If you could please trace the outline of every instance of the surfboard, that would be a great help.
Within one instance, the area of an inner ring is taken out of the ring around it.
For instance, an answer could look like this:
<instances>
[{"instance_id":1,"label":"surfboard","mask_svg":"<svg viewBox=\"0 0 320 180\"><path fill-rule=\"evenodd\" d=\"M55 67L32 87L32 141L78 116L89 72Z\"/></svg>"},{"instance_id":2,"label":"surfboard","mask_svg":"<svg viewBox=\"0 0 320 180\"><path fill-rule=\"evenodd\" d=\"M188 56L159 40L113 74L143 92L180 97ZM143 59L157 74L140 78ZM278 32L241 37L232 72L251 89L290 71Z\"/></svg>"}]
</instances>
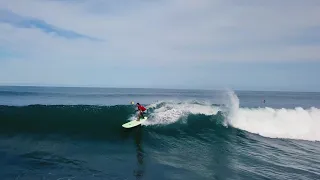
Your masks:
<instances>
[{"instance_id":1,"label":"surfboard","mask_svg":"<svg viewBox=\"0 0 320 180\"><path fill-rule=\"evenodd\" d=\"M139 125L147 120L147 117L144 117L144 119L140 119L139 121L135 120L128 122L122 125L122 127L127 128L131 128Z\"/></svg>"}]
</instances>

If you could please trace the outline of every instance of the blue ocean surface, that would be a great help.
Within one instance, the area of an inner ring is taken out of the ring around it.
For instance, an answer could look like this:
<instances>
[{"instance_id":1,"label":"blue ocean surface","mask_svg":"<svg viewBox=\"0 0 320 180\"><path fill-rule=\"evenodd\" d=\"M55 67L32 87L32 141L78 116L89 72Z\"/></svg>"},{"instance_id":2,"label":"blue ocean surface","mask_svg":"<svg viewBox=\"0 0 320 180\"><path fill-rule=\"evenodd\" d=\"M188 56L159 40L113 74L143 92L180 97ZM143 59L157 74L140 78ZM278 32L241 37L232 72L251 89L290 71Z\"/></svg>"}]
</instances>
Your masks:
<instances>
[{"instance_id":1,"label":"blue ocean surface","mask_svg":"<svg viewBox=\"0 0 320 180\"><path fill-rule=\"evenodd\" d=\"M288 179L315 180L320 178L320 92L265 92L261 91L203 90L102 88L2 86L0 90L0 179L52 179L56 180L69 179L144 179L161 180L165 179L238 180L279 180ZM121 125L137 117L136 108L131 102L138 102L147 107L148 120L140 126L130 129L124 129Z\"/></svg>"}]
</instances>

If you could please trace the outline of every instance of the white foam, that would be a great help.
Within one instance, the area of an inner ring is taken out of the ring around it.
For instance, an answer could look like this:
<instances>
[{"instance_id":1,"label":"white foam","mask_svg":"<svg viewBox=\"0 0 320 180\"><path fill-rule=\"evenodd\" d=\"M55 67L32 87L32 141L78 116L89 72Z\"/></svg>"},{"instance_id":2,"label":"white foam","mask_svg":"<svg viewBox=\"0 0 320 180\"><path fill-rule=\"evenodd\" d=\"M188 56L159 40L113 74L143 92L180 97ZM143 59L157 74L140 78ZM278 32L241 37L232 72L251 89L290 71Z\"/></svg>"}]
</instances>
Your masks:
<instances>
[{"instance_id":1,"label":"white foam","mask_svg":"<svg viewBox=\"0 0 320 180\"><path fill-rule=\"evenodd\" d=\"M177 121L185 118L190 114L196 114L213 115L218 113L219 109L220 108L212 106L207 103L199 103L195 104L194 102L186 102L188 101L183 102L167 101L165 102L160 102L153 104L149 105L147 108L154 108L154 110L150 115L150 119L143 124L146 125L162 125L171 124L177 122Z\"/></svg>"},{"instance_id":2,"label":"white foam","mask_svg":"<svg viewBox=\"0 0 320 180\"><path fill-rule=\"evenodd\" d=\"M239 108L239 103L238 99L234 93L231 93L229 97L234 104L232 107L231 112L227 118L227 123L232 126L252 133L258 134L262 136L273 138L283 138L303 140L316 141L320 141L320 109L314 108L305 109L298 107L293 109L289 109L257 108L252 109L248 108Z\"/></svg>"},{"instance_id":3,"label":"white foam","mask_svg":"<svg viewBox=\"0 0 320 180\"><path fill-rule=\"evenodd\" d=\"M174 123L180 120L184 120L188 115L193 114L215 115L219 111L223 111L226 116L224 125L229 126L227 125L266 137L273 138L282 138L303 140L316 141L320 141L320 109L316 108L302 109L304 108L298 107L293 109L289 109L281 108L283 109L265 108L239 108L239 99L233 91L228 90L225 95L223 104L225 104L225 107L221 107L213 106L209 103L189 101L180 102L174 101L161 101L147 106L147 108L152 109L151 113L148 115L149 119L142 125L165 125Z\"/></svg>"}]
</instances>

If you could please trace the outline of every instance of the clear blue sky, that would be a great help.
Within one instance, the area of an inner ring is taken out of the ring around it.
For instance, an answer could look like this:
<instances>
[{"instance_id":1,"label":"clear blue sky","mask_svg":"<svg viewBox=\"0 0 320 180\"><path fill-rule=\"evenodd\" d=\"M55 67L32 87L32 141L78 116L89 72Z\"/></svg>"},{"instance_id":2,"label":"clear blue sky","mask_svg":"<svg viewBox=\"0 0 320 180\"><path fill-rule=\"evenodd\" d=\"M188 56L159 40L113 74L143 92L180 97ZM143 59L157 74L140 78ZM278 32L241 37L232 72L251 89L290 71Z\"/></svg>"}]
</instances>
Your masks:
<instances>
[{"instance_id":1,"label":"clear blue sky","mask_svg":"<svg viewBox=\"0 0 320 180\"><path fill-rule=\"evenodd\" d=\"M320 0L281 0L258 1L238 0L174 0L144 1L98 1L85 0L73 1L31 0L27 1L13 0L0 0L0 85L42 85L75 86L136 87L169 88L221 89L226 88L252 90L320 91L320 14Z\"/></svg>"}]
</instances>

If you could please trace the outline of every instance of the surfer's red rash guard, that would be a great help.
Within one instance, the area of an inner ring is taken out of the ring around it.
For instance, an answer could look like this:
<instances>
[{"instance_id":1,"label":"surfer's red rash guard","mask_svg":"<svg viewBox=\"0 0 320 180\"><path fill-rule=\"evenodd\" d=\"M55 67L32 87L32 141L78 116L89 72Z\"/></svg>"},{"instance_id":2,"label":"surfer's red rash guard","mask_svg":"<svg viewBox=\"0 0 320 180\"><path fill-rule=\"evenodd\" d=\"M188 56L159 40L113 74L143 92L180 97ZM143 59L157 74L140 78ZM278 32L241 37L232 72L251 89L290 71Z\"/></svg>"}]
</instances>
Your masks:
<instances>
[{"instance_id":1,"label":"surfer's red rash guard","mask_svg":"<svg viewBox=\"0 0 320 180\"><path fill-rule=\"evenodd\" d=\"M139 110L144 111L146 110L146 108L140 105L138 107Z\"/></svg>"}]
</instances>

